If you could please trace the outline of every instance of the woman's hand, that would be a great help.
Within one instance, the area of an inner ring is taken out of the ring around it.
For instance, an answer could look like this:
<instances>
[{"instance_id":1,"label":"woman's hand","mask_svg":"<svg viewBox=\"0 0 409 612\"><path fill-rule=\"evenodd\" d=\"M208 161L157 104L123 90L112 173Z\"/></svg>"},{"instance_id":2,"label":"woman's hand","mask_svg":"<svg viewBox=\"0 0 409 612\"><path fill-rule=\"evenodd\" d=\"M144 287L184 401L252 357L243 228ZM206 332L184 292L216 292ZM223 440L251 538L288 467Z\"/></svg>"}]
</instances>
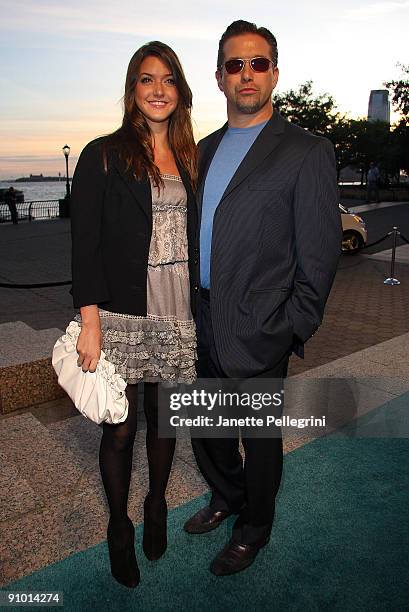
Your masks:
<instances>
[{"instance_id":1,"label":"woman's hand","mask_svg":"<svg viewBox=\"0 0 409 612\"><path fill-rule=\"evenodd\" d=\"M84 372L89 371L94 373L100 358L102 343L102 335L98 309L97 305L86 306L81 308L82 328L76 346L79 357L77 362Z\"/></svg>"}]
</instances>

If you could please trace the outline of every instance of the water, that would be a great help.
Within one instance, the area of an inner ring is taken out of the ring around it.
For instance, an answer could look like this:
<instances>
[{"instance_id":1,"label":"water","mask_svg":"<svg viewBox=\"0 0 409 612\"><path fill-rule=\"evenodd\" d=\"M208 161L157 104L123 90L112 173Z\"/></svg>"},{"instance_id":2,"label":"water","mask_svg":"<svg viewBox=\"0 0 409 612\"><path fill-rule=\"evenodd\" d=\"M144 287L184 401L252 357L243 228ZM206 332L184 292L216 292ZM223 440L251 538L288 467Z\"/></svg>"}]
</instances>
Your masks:
<instances>
[{"instance_id":1,"label":"water","mask_svg":"<svg viewBox=\"0 0 409 612\"><path fill-rule=\"evenodd\" d=\"M0 181L0 189L6 189L11 186L18 190L23 192L24 194L25 201L42 200L57 200L64 197L66 193L66 184L65 180L55 182L40 182L24 183L18 182Z\"/></svg>"}]
</instances>

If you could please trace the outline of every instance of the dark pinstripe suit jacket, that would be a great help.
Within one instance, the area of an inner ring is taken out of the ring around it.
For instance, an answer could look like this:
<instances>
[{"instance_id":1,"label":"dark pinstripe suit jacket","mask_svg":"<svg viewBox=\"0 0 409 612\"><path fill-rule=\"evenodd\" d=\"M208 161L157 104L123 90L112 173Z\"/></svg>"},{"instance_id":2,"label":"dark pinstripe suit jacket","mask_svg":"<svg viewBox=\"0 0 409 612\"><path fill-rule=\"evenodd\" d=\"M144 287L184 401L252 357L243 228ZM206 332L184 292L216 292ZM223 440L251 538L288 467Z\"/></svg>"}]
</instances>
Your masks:
<instances>
[{"instance_id":1,"label":"dark pinstripe suit jacket","mask_svg":"<svg viewBox=\"0 0 409 612\"><path fill-rule=\"evenodd\" d=\"M302 357L304 342L314 334L322 320L325 304L334 278L341 247L341 225L333 146L327 139L315 136L285 120L278 112L274 111L272 117L254 143L225 190L214 216L211 256L211 311L216 347L221 365L227 375L233 377L255 376L274 367L286 353L293 350ZM198 143L201 152L198 194L199 219L201 214L204 183L210 163L228 124Z\"/></svg>"}]
</instances>

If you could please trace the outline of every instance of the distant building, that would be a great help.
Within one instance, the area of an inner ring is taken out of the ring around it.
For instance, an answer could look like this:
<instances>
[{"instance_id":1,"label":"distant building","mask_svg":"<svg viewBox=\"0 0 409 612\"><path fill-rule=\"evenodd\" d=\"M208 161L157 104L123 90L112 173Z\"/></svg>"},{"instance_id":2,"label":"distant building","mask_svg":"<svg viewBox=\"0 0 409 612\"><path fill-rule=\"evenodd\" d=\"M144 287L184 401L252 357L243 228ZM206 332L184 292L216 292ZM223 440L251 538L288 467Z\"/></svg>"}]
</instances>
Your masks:
<instances>
[{"instance_id":1,"label":"distant building","mask_svg":"<svg viewBox=\"0 0 409 612\"><path fill-rule=\"evenodd\" d=\"M368 108L368 121L382 121L390 123L390 109L389 94L388 90L372 90L370 94Z\"/></svg>"}]
</instances>

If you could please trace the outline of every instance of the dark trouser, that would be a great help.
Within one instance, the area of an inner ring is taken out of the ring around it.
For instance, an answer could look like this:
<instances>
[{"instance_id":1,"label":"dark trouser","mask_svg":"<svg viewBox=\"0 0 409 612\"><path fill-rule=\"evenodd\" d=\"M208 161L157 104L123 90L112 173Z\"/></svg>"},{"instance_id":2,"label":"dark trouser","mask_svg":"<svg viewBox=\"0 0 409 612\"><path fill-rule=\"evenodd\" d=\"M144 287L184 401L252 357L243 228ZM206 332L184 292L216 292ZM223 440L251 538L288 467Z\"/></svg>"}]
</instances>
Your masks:
<instances>
[{"instance_id":1,"label":"dark trouser","mask_svg":"<svg viewBox=\"0 0 409 612\"><path fill-rule=\"evenodd\" d=\"M18 222L18 217L17 208L15 203L9 203L8 205L12 221L13 224L17 224Z\"/></svg>"},{"instance_id":2,"label":"dark trouser","mask_svg":"<svg viewBox=\"0 0 409 612\"><path fill-rule=\"evenodd\" d=\"M380 201L379 192L379 188L377 184L377 183L372 182L374 183L368 183L367 188L367 201L370 202L375 199L376 203Z\"/></svg>"},{"instance_id":3,"label":"dark trouser","mask_svg":"<svg viewBox=\"0 0 409 612\"><path fill-rule=\"evenodd\" d=\"M239 449L239 435L235 438L192 438L193 450L200 470L212 490L211 507L217 510L225 510L239 514L233 528L233 539L243 544L259 544L269 536L274 516L275 506L275 498L279 488L282 474L283 452L281 433L278 429L279 437L257 438L241 437L245 453L244 465ZM201 307L197 322L198 346L198 378L226 378L218 359L214 341L210 311L210 305L206 292L202 292ZM287 353L273 370L263 373L262 377L281 379L286 377L289 357Z\"/></svg>"}]
</instances>

